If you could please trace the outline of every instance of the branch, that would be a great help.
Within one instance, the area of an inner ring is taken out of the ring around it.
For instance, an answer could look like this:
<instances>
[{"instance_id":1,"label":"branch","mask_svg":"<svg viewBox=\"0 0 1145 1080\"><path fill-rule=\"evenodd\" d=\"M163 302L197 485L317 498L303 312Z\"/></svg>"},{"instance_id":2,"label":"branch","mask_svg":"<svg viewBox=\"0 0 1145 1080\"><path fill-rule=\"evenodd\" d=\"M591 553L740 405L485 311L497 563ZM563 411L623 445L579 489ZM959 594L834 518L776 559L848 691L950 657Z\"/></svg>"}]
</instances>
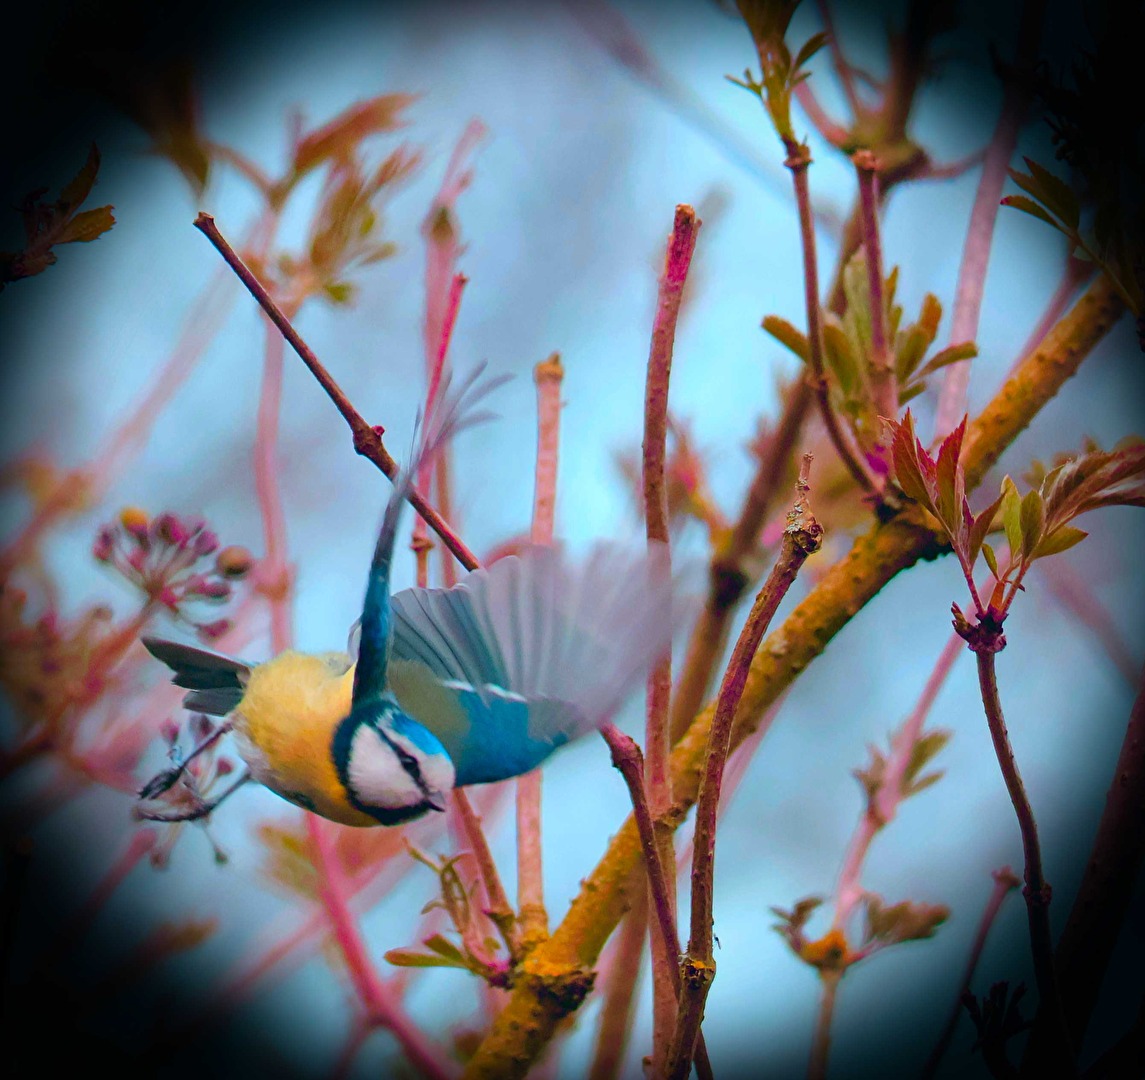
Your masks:
<instances>
[{"instance_id":1,"label":"branch","mask_svg":"<svg viewBox=\"0 0 1145 1080\"><path fill-rule=\"evenodd\" d=\"M454 788L452 795L468 843L475 860L488 903L485 913L497 927L505 943L511 958L516 958L517 944L514 929L515 917L484 834L481 821L463 789Z\"/></svg>"},{"instance_id":2,"label":"branch","mask_svg":"<svg viewBox=\"0 0 1145 1080\"><path fill-rule=\"evenodd\" d=\"M1145 675L1140 682L1096 834L1077 895L1060 938L1055 955L1065 1020L1074 1045L1082 1045L1096 1003L1145 859L1145 830L1141 826L1145 795ZM1049 1025L1054 1015L1040 1004L1023 1067L1043 1064L1054 1049Z\"/></svg>"},{"instance_id":3,"label":"branch","mask_svg":"<svg viewBox=\"0 0 1145 1080\"><path fill-rule=\"evenodd\" d=\"M963 1000L969 989L988 936L1005 899L1011 891L1020 885L1020 881L1008 865L992 873L994 885L981 918L971 949L966 968L947 1021L922 1071L923 1080L927 1080L934 1076L951 1043L960 1017L964 1009Z\"/></svg>"},{"instance_id":4,"label":"branch","mask_svg":"<svg viewBox=\"0 0 1145 1080\"><path fill-rule=\"evenodd\" d=\"M963 250L950 329L950 342L956 343L976 340L991 247L1001 197L1008 169L1029 104L1029 74L1036 60L1042 35L1045 0L1024 0L1013 76L1006 89L1000 116L986 153ZM944 436L956 426L965 412L971 361L965 360L950 365L945 372L937 406L934 431L936 439Z\"/></svg>"},{"instance_id":5,"label":"branch","mask_svg":"<svg viewBox=\"0 0 1145 1080\"><path fill-rule=\"evenodd\" d=\"M519 980L496 1022L467 1065L465 1076L500 1079L523 1076L561 1022L578 1007L591 983L591 969L607 939L628 907L630 883L642 856L635 821L630 817L618 830L598 866L587 876L561 925L523 963ZM910 506L855 540L850 552L828 569L755 656L732 731L732 749L752 734L766 710L826 647L836 634L895 576L924 557L933 558L943 550L919 509ZM1071 376L1124 313L1124 304L1105 279L1098 279L1039 347L1007 381L971 426L962 452L969 492L980 482L985 472ZM714 709L710 706L697 717L671 754L675 818L682 819L696 798Z\"/></svg>"},{"instance_id":6,"label":"branch","mask_svg":"<svg viewBox=\"0 0 1145 1080\"><path fill-rule=\"evenodd\" d=\"M671 575L665 467L667 444L669 386L679 312L700 224L692 207L682 203L675 208L673 228L667 242L647 363L643 427L642 481L646 534L649 545L661 544L664 555L663 573ZM672 676L670 650L657 661L648 678L645 735L645 763L643 774L661 865L670 866L675 862L671 826L658 823L672 803L671 780L668 764L671 741L669 716ZM668 1039L675 1022L678 993L678 949L665 951L667 938L653 934L651 945L653 982L653 1019L652 1066L654 1074L662 1074ZM664 882L668 913L674 925L676 907L675 876Z\"/></svg>"},{"instance_id":7,"label":"branch","mask_svg":"<svg viewBox=\"0 0 1145 1080\"><path fill-rule=\"evenodd\" d=\"M635 741L608 723L600 731L610 749L612 762L625 780L633 805L633 813L640 839L652 907L662 951L669 960L666 971L674 1007L681 996L680 943L675 919L674 888L668 882L674 882L674 860L665 863L645 792L643 755ZM702 1033L698 1033L696 1056L697 1070L701 1078L712 1076ZM655 1075L662 1075L662 1067Z\"/></svg>"},{"instance_id":8,"label":"branch","mask_svg":"<svg viewBox=\"0 0 1145 1080\"><path fill-rule=\"evenodd\" d=\"M643 888L634 897L633 907L620 927L608 971L601 976L605 982L592 1062L588 1072L588 1080L619 1080L624 1060L626 1046L631 1036L634 1016L633 1009L641 981L643 951L648 925L648 892Z\"/></svg>"},{"instance_id":9,"label":"branch","mask_svg":"<svg viewBox=\"0 0 1145 1080\"><path fill-rule=\"evenodd\" d=\"M1055 1066L1063 1076L1074 1074L1076 1067L1068 1033L1065 1027L1058 981L1055 971L1052 934L1049 921L1050 887L1044 876L1036 821L1013 754L998 692L995 668L996 651L988 646L975 651L982 699L994 748L1020 827L1024 856L1024 897L1026 901L1029 931L1040 1006L1053 1020Z\"/></svg>"},{"instance_id":10,"label":"branch","mask_svg":"<svg viewBox=\"0 0 1145 1080\"><path fill-rule=\"evenodd\" d=\"M846 924L864 894L860 882L863 865L874 837L893 819L903 798L903 779L913 751L934 701L956 661L965 652L963 640L956 634L952 634L938 657L920 697L909 717L894 737L877 795L869 800L852 836L835 889L835 909L832 926L845 931Z\"/></svg>"},{"instance_id":11,"label":"branch","mask_svg":"<svg viewBox=\"0 0 1145 1080\"><path fill-rule=\"evenodd\" d=\"M818 550L823 533L807 501L810 454L805 454L797 485L797 497L784 532L780 553L769 577L758 594L737 641L718 696L709 733L709 745L698 797L693 851L691 929L687 955L683 959L683 990L666 1073L673 1080L687 1080L709 986L714 978L713 935L714 850L720 792L736 711L744 692L752 660L775 613L809 555Z\"/></svg>"},{"instance_id":12,"label":"branch","mask_svg":"<svg viewBox=\"0 0 1145 1080\"><path fill-rule=\"evenodd\" d=\"M894 360L888 335L883 262L879 220L878 161L870 151L860 150L853 155L860 195L859 201L868 284L872 357L870 371L871 399L879 417L898 418L899 399Z\"/></svg>"},{"instance_id":13,"label":"branch","mask_svg":"<svg viewBox=\"0 0 1145 1080\"><path fill-rule=\"evenodd\" d=\"M548 936L548 917L544 902L541 809L541 771L536 769L518 778L516 788L518 883L518 901L522 946L526 951ZM535 544L551 545L553 541L559 444L560 394L564 371L558 353L553 353L547 360L534 366L534 379L537 390L538 435L535 471L535 485L531 540Z\"/></svg>"},{"instance_id":14,"label":"branch","mask_svg":"<svg viewBox=\"0 0 1145 1080\"><path fill-rule=\"evenodd\" d=\"M195 223L221 254L311 372L343 416L352 432L355 450L372 462L392 481L398 473L398 465L385 448L381 438L380 429L370 426L357 411L321 362L297 332L266 290L217 229L213 217L201 212ZM476 558L433 507L417 491L411 491L409 501L466 569L475 569L479 565Z\"/></svg>"},{"instance_id":15,"label":"branch","mask_svg":"<svg viewBox=\"0 0 1145 1080\"><path fill-rule=\"evenodd\" d=\"M830 402L824 366L824 348L814 228L808 180L809 153L805 147L792 146L785 163L791 171L799 217L803 257L805 302L808 325L808 341L812 388L829 437L844 464L861 489L870 495L877 491L877 485L869 469L858 456L848 432L841 428Z\"/></svg>"},{"instance_id":16,"label":"branch","mask_svg":"<svg viewBox=\"0 0 1145 1080\"><path fill-rule=\"evenodd\" d=\"M743 506L723 545L713 553L709 571L710 585L704 607L693 630L673 698L671 714L671 735L673 743L678 741L702 706L714 671L723 653L730 616L750 582L745 562L755 548L761 531L772 509L813 399L808 381L801 374L790 385L784 397L782 413L759 458L758 466L744 499Z\"/></svg>"}]
</instances>

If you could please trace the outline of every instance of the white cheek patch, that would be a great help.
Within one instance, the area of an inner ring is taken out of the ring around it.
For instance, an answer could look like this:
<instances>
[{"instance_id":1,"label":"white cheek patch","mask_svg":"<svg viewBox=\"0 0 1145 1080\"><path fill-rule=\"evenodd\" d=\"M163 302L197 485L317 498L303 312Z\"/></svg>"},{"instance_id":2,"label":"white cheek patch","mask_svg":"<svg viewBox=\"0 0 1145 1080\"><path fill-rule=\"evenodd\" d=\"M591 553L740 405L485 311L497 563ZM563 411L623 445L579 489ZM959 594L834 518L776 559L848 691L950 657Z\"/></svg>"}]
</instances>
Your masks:
<instances>
[{"instance_id":1,"label":"white cheek patch","mask_svg":"<svg viewBox=\"0 0 1145 1080\"><path fill-rule=\"evenodd\" d=\"M441 752L429 754L400 732L387 727L387 735L391 742L418 761L422 781L430 792L444 794L453 789L455 777L455 770L450 758Z\"/></svg>"},{"instance_id":2,"label":"white cheek patch","mask_svg":"<svg viewBox=\"0 0 1145 1080\"><path fill-rule=\"evenodd\" d=\"M395 752L374 728L362 723L354 734L347 762L347 776L352 794L361 805L389 809L398 809L416 806L425 802L425 796L403 767Z\"/></svg>"}]
</instances>

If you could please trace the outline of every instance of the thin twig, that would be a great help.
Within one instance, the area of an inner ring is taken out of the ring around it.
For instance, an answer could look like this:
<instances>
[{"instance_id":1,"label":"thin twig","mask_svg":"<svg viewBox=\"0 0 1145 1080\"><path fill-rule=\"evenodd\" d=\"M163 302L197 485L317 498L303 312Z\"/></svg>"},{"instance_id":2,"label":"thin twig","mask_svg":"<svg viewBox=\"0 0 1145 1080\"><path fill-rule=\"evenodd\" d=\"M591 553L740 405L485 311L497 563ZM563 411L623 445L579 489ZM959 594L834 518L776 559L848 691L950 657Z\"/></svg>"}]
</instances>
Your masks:
<instances>
[{"instance_id":1,"label":"thin twig","mask_svg":"<svg viewBox=\"0 0 1145 1080\"><path fill-rule=\"evenodd\" d=\"M603 982L602 1001L592 1061L588 1073L588 1080L619 1080L634 1020L634 1006L641 980L643 951L648 929L648 892L646 880L634 892L631 909L620 926L606 972L602 963L597 982Z\"/></svg>"},{"instance_id":2,"label":"thin twig","mask_svg":"<svg viewBox=\"0 0 1145 1080\"><path fill-rule=\"evenodd\" d=\"M29 557L41 537L57 520L80 500L93 505L146 442L163 409L189 375L225 322L236 296L225 270L221 269L210 281L184 320L178 341L167 360L124 422L115 429L89 465L63 475L50 493L40 501L35 513L18 535L0 553L0 578ZM247 242L260 250L269 242L276 218L268 212L249 231Z\"/></svg>"},{"instance_id":3,"label":"thin twig","mask_svg":"<svg viewBox=\"0 0 1145 1080\"><path fill-rule=\"evenodd\" d=\"M871 349L870 381L872 402L879 416L897 419L899 405L895 366L888 336L883 263L879 218L878 161L870 151L862 150L855 153L852 158L857 175L869 298Z\"/></svg>"},{"instance_id":4,"label":"thin twig","mask_svg":"<svg viewBox=\"0 0 1145 1080\"><path fill-rule=\"evenodd\" d=\"M848 847L835 889L835 909L832 926L844 930L853 912L862 899L861 873L873 839L894 817L904 796L903 781L913 752L935 699L958 658L965 653L964 641L956 634L952 634L938 657L917 703L900 730L895 734L877 794L868 803L857 825Z\"/></svg>"},{"instance_id":5,"label":"thin twig","mask_svg":"<svg viewBox=\"0 0 1145 1080\"><path fill-rule=\"evenodd\" d=\"M811 370L809 378L828 435L843 463L864 492L874 495L877 485L869 469L858 455L849 434L841 427L830 402L824 363L824 350L815 238L807 171L811 161L807 147L791 144L785 164L791 171L799 217L803 259L805 304L807 313L809 355Z\"/></svg>"},{"instance_id":6,"label":"thin twig","mask_svg":"<svg viewBox=\"0 0 1145 1080\"><path fill-rule=\"evenodd\" d=\"M832 1025L838 987L843 973L839 971L825 969L820 972L821 992L820 1001L812 1043L808 1068L808 1080L824 1080L827 1073Z\"/></svg>"},{"instance_id":7,"label":"thin twig","mask_svg":"<svg viewBox=\"0 0 1145 1080\"><path fill-rule=\"evenodd\" d=\"M994 748L1019 823L1024 855L1024 889L1035 974L1041 1007L1055 1020L1055 1052L1060 1076L1072 1075L1076 1067L1064 1018L1063 1006L1055 970L1052 933L1049 920L1050 888L1044 876L1036 821L1017 766L1010 743L996 682L995 661L996 652L987 648L975 651L982 699Z\"/></svg>"},{"instance_id":8,"label":"thin twig","mask_svg":"<svg viewBox=\"0 0 1145 1080\"><path fill-rule=\"evenodd\" d=\"M548 936L548 917L544 901L541 806L542 783L540 770L535 770L517 779L516 794L519 922L522 948L528 950ZM560 396L563 374L559 353L553 353L547 360L535 365L534 376L537 392L538 434L535 469L535 484L531 539L536 544L550 545L553 540L559 446Z\"/></svg>"},{"instance_id":9,"label":"thin twig","mask_svg":"<svg viewBox=\"0 0 1145 1080\"><path fill-rule=\"evenodd\" d=\"M820 103L808 81L803 81L794 87L794 96L815 128L824 139L835 148L840 148L846 145L850 137L850 133L847 127L832 119Z\"/></svg>"},{"instance_id":10,"label":"thin twig","mask_svg":"<svg viewBox=\"0 0 1145 1080\"><path fill-rule=\"evenodd\" d=\"M782 185L782 174L771 157L760 153L755 142L746 138L718 112L707 105L702 98L681 82L645 47L640 37L615 6L604 0L564 0L563 7L593 41L630 75L644 86L678 118L712 143L728 160L742 168L774 194ZM844 222L837 204L822 202L816 206L816 223L829 236L837 235Z\"/></svg>"},{"instance_id":11,"label":"thin twig","mask_svg":"<svg viewBox=\"0 0 1145 1080\"><path fill-rule=\"evenodd\" d=\"M517 946L514 930L515 916L502 883L480 821L464 789L454 788L453 799L468 843L477 865L488 903L485 912L497 927L511 956L516 956Z\"/></svg>"},{"instance_id":12,"label":"thin twig","mask_svg":"<svg viewBox=\"0 0 1145 1080\"><path fill-rule=\"evenodd\" d=\"M989 933L1006 897L1022 883L1008 865L992 872L994 885L982 915L971 949L965 970L946 1023L920 1074L925 1079L934 1076L952 1041L959 1020L964 1011L963 998L969 990Z\"/></svg>"},{"instance_id":13,"label":"thin twig","mask_svg":"<svg viewBox=\"0 0 1145 1080\"><path fill-rule=\"evenodd\" d=\"M648 544L660 548L657 557L664 564L660 569L666 576L671 574L665 467L667 447L669 386L679 312L701 222L690 205L681 204L676 207L661 274L646 371L643 428L642 467L643 503ZM675 861L671 829L658 823L671 807L672 797L668 762L671 742L669 724L672 673L670 651L655 663L647 681L644 779L661 864L670 865ZM665 952L663 937L652 935L653 1008L652 1069L656 1075L662 1071L668 1040L675 1023L677 993L673 981L679 953ZM665 882L670 915L675 921L675 876Z\"/></svg>"},{"instance_id":14,"label":"thin twig","mask_svg":"<svg viewBox=\"0 0 1145 1080\"><path fill-rule=\"evenodd\" d=\"M737 518L729 531L724 545L713 553L709 570L710 584L704 607L692 632L672 700L671 733L673 743L679 740L702 707L717 664L723 653L731 613L750 583L745 563L759 541L760 533L773 507L813 400L811 388L801 374L790 385L784 395L782 413L759 458L758 465Z\"/></svg>"},{"instance_id":15,"label":"thin twig","mask_svg":"<svg viewBox=\"0 0 1145 1080\"><path fill-rule=\"evenodd\" d=\"M1026 341L1016 355L1011 368L1011 372L1031 352L1038 346L1049 331L1064 314L1081 288L1087 284L1097 269L1094 263L1067 255L1060 280L1045 309Z\"/></svg>"},{"instance_id":16,"label":"thin twig","mask_svg":"<svg viewBox=\"0 0 1145 1080\"><path fill-rule=\"evenodd\" d=\"M964 245L951 321L950 342L957 343L972 341L976 338L999 202L1020 129L1026 117L1030 93L1028 73L1033 67L1040 45L1046 0L1025 0L1022 10L1014 75L1006 89L999 119L987 150ZM965 412L971 361L964 360L948 366L944 374L935 419L934 434L936 439L944 436L956 426Z\"/></svg>"},{"instance_id":17,"label":"thin twig","mask_svg":"<svg viewBox=\"0 0 1145 1080\"><path fill-rule=\"evenodd\" d=\"M406 1056L419 1074L432 1080L446 1080L455 1072L442 1053L407 1016L379 976L371 961L359 927L350 909L332 835L323 819L308 812L306 822L312 857L319 879L318 891L351 980L371 1022L383 1026L393 1034Z\"/></svg>"},{"instance_id":18,"label":"thin twig","mask_svg":"<svg viewBox=\"0 0 1145 1080\"><path fill-rule=\"evenodd\" d=\"M297 332L267 291L220 233L210 215L201 212L194 224L207 236L312 373L346 421L352 432L355 450L372 462L392 481L398 473L398 465L383 445L380 429L370 426L357 411L321 362ZM447 547L468 570L478 567L477 559L436 510L415 490L410 493L409 502L439 536Z\"/></svg>"},{"instance_id":19,"label":"thin twig","mask_svg":"<svg viewBox=\"0 0 1145 1080\"><path fill-rule=\"evenodd\" d=\"M686 1080L707 994L716 971L713 956L713 893L715 837L720 791L736 709L742 696L751 662L778 606L790 588L808 556L819 548L823 530L813 516L807 498L811 456L805 453L797 486L797 499L790 514L778 559L755 601L737 641L718 696L708 740L708 748L698 794L692 880L691 929L688 951L683 961L682 993L666 1074L673 1080Z\"/></svg>"},{"instance_id":20,"label":"thin twig","mask_svg":"<svg viewBox=\"0 0 1145 1080\"><path fill-rule=\"evenodd\" d=\"M838 37L829 0L819 0L817 5L824 29L828 36L827 44L831 54L834 68L853 116L858 120L864 113L864 106L857 93L854 80L854 70L845 55Z\"/></svg>"},{"instance_id":21,"label":"thin twig","mask_svg":"<svg viewBox=\"0 0 1145 1080\"><path fill-rule=\"evenodd\" d=\"M1078 891L1055 952L1056 971L1061 989L1064 1018L1075 1046L1082 1045L1125 919L1130 909L1133 891L1145 862L1145 831L1142 827L1142 809L1145 805L1145 678L1142 674L1095 837ZM1052 1032L1053 1012L1040 1003L1035 1025L1029 1041L1023 1067L1035 1071L1052 1061L1054 1050Z\"/></svg>"},{"instance_id":22,"label":"thin twig","mask_svg":"<svg viewBox=\"0 0 1145 1080\"><path fill-rule=\"evenodd\" d=\"M621 774L629 790L643 854L654 922L664 953L673 960L666 972L674 999L678 1002L682 991L680 963L681 951L670 882L674 880L674 861L666 864L663 859L645 790L643 754L635 741L611 724L606 724L600 731L609 747L613 764ZM696 1052L696 1066L701 1079L712 1076L702 1033L697 1031Z\"/></svg>"}]
</instances>

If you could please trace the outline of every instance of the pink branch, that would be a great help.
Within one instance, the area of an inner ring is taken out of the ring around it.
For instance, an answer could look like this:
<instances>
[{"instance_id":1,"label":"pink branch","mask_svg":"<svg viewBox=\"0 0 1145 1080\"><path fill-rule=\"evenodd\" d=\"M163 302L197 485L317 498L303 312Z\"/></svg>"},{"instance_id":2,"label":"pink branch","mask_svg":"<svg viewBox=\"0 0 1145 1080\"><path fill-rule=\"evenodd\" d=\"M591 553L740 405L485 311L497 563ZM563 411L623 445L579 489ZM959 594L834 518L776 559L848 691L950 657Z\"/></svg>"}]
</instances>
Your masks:
<instances>
[{"instance_id":1,"label":"pink branch","mask_svg":"<svg viewBox=\"0 0 1145 1080\"><path fill-rule=\"evenodd\" d=\"M660 278L646 374L642 468L643 501L648 545L660 549L663 573L671 575L665 470L670 378L679 313L701 222L690 205L677 205ZM669 757L671 747L670 704L672 677L670 650L653 667L647 685L644 779L655 838L657 863L670 868L674 860L673 833L662 821L672 803L672 790ZM675 877L660 869L666 887L663 898L653 893L654 909L667 904L660 917L671 922L673 938L652 934L653 1000L653 1072L662 1072L679 999L678 941L674 946L676 901Z\"/></svg>"},{"instance_id":2,"label":"pink branch","mask_svg":"<svg viewBox=\"0 0 1145 1080\"><path fill-rule=\"evenodd\" d=\"M286 525L280 488L277 455L285 345L281 336L267 321L263 381L258 405L254 457L255 488L263 525L265 557L258 571L257 585L267 598L270 606L272 648L276 654L290 647L292 636L290 602L290 574L286 559Z\"/></svg>"},{"instance_id":3,"label":"pink branch","mask_svg":"<svg viewBox=\"0 0 1145 1080\"><path fill-rule=\"evenodd\" d=\"M999 119L986 154L963 251L951 324L951 343L974 341L977 335L989 259L1000 200L1008 169L1028 107L1029 91L1025 73L1033 67L1040 43L1045 0L1025 0L1019 33L1015 75L1006 91ZM947 366L939 396L934 431L936 440L955 428L965 413L971 361L966 360Z\"/></svg>"},{"instance_id":4,"label":"pink branch","mask_svg":"<svg viewBox=\"0 0 1145 1080\"><path fill-rule=\"evenodd\" d=\"M980 921L960 987L943 1030L922 1071L922 1077L926 1080L934 1075L953 1038L959 1018L963 1011L963 999L969 989L991 928L1006 898L1022 882L1008 865L992 872L994 885Z\"/></svg>"},{"instance_id":5,"label":"pink branch","mask_svg":"<svg viewBox=\"0 0 1145 1080\"><path fill-rule=\"evenodd\" d=\"M541 772L534 771L518 778L516 804L517 818L518 900L523 946L527 949L548 935L548 919L544 901L542 850L541 795ZM535 490L531 538L533 543L549 545L553 539L559 442L560 396L563 373L559 355L555 352L545 361L535 366L534 375L537 390L538 432L535 472Z\"/></svg>"},{"instance_id":6,"label":"pink branch","mask_svg":"<svg viewBox=\"0 0 1145 1080\"><path fill-rule=\"evenodd\" d=\"M1082 286L1086 285L1096 271L1095 264L1067 256L1061 279L1037 324L1015 357L1008 374L1012 374L1022 361L1035 350L1052 328L1064 314ZM1135 671L1132 678L1136 677Z\"/></svg>"},{"instance_id":7,"label":"pink branch","mask_svg":"<svg viewBox=\"0 0 1145 1080\"><path fill-rule=\"evenodd\" d=\"M410 1020L393 996L391 990L379 977L369 958L364 940L348 904L343 872L338 865L329 825L316 815L306 814L306 822L314 864L319 876L319 893L337 945L345 961L351 981L370 1021L384 1027L393 1034L410 1062L422 1076L436 1080L447 1080L455 1071L439 1050Z\"/></svg>"},{"instance_id":8,"label":"pink branch","mask_svg":"<svg viewBox=\"0 0 1145 1080\"><path fill-rule=\"evenodd\" d=\"M885 764L883 779L875 796L868 804L860 818L845 855L835 890L835 910L832 926L843 930L862 897L861 872L872 841L879 831L893 819L903 798L903 781L913 751L935 699L958 658L964 651L964 643L957 634L952 634L944 646L928 678L923 691L910 716L893 738L891 752Z\"/></svg>"}]
</instances>

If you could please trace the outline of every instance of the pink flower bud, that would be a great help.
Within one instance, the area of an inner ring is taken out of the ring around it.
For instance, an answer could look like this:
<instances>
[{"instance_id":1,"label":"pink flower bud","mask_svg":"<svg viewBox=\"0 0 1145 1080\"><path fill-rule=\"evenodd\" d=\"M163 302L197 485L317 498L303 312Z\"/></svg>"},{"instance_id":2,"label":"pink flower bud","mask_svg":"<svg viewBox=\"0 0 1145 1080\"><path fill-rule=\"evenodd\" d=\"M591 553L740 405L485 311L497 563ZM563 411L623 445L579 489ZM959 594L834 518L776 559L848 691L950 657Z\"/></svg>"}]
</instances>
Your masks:
<instances>
[{"instance_id":1,"label":"pink flower bud","mask_svg":"<svg viewBox=\"0 0 1145 1080\"><path fill-rule=\"evenodd\" d=\"M177 722L170 718L167 718L161 723L159 731L160 735L167 744L172 746L178 741L180 728Z\"/></svg>"},{"instance_id":2,"label":"pink flower bud","mask_svg":"<svg viewBox=\"0 0 1145 1080\"><path fill-rule=\"evenodd\" d=\"M204 528L194 539L194 552L200 557L212 554L218 549L219 543L217 534L210 530Z\"/></svg>"},{"instance_id":3,"label":"pink flower bud","mask_svg":"<svg viewBox=\"0 0 1145 1080\"><path fill-rule=\"evenodd\" d=\"M115 531L111 526L105 525L98 532L92 548L93 557L98 561L104 563L110 562L114 553L115 541Z\"/></svg>"},{"instance_id":4,"label":"pink flower bud","mask_svg":"<svg viewBox=\"0 0 1145 1080\"><path fill-rule=\"evenodd\" d=\"M231 594L231 587L226 581L213 580L205 581L200 591L200 595L208 599L216 601L224 601L230 598Z\"/></svg>"},{"instance_id":5,"label":"pink flower bud","mask_svg":"<svg viewBox=\"0 0 1145 1080\"><path fill-rule=\"evenodd\" d=\"M152 525L152 535L163 543L173 546L184 546L190 538L190 531L182 521L175 515L169 512L164 512L157 516Z\"/></svg>"},{"instance_id":6,"label":"pink flower bud","mask_svg":"<svg viewBox=\"0 0 1145 1080\"><path fill-rule=\"evenodd\" d=\"M216 764L216 774L220 777L225 776L233 772L235 766L232 760L224 757L219 759Z\"/></svg>"},{"instance_id":7,"label":"pink flower bud","mask_svg":"<svg viewBox=\"0 0 1145 1080\"><path fill-rule=\"evenodd\" d=\"M128 552L127 557L127 561L130 567L138 573L142 574L146 564L147 558L147 551L142 547L137 547Z\"/></svg>"}]
</instances>

